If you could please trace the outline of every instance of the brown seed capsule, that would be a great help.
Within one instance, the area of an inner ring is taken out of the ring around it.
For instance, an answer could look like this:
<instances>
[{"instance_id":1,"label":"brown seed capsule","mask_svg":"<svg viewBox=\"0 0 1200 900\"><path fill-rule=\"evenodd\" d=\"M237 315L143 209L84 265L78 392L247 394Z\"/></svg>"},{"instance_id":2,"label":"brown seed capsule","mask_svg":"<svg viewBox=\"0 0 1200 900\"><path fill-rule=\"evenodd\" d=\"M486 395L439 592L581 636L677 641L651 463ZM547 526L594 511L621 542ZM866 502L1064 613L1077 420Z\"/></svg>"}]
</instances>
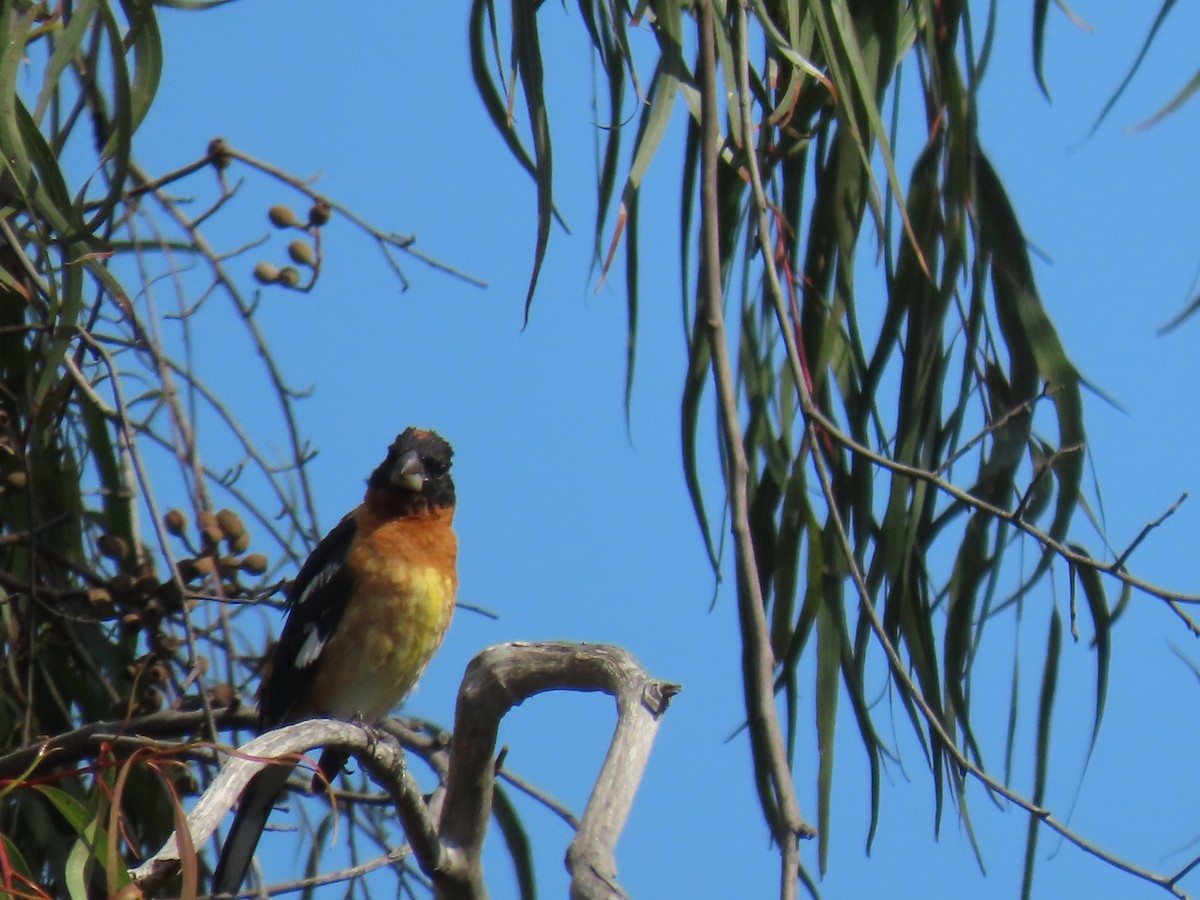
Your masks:
<instances>
[{"instance_id":1,"label":"brown seed capsule","mask_svg":"<svg viewBox=\"0 0 1200 900\"><path fill-rule=\"evenodd\" d=\"M140 577L153 577L157 580L157 571L155 558L153 553L149 547L144 543L139 543L136 556L137 561L136 574Z\"/></svg>"},{"instance_id":2,"label":"brown seed capsule","mask_svg":"<svg viewBox=\"0 0 1200 900\"><path fill-rule=\"evenodd\" d=\"M291 227L299 227L300 223L292 209L285 205L279 204L271 207L268 211L268 216L269 220L276 228L283 229Z\"/></svg>"},{"instance_id":3,"label":"brown seed capsule","mask_svg":"<svg viewBox=\"0 0 1200 900\"><path fill-rule=\"evenodd\" d=\"M168 532L176 536L182 536L187 527L188 521L187 517L180 509L172 508L163 516L163 522L164 526Z\"/></svg>"},{"instance_id":4,"label":"brown seed capsule","mask_svg":"<svg viewBox=\"0 0 1200 900\"><path fill-rule=\"evenodd\" d=\"M319 200L310 208L308 217L310 226L319 227L327 224L331 217L332 213L332 207L326 200Z\"/></svg>"},{"instance_id":5,"label":"brown seed capsule","mask_svg":"<svg viewBox=\"0 0 1200 900\"><path fill-rule=\"evenodd\" d=\"M145 676L149 683L159 685L168 683L169 679L169 671L166 665L161 662L158 662L148 667Z\"/></svg>"},{"instance_id":6,"label":"brown seed capsule","mask_svg":"<svg viewBox=\"0 0 1200 900\"><path fill-rule=\"evenodd\" d=\"M227 143L223 138L218 137L211 140L208 145L207 150L208 157L214 167L219 171L223 171L228 168L232 160L232 156Z\"/></svg>"},{"instance_id":7,"label":"brown seed capsule","mask_svg":"<svg viewBox=\"0 0 1200 900\"><path fill-rule=\"evenodd\" d=\"M270 263L265 261L260 261L255 266L253 270L253 276L255 280L262 284L272 284L279 280L280 271L277 267Z\"/></svg>"},{"instance_id":8,"label":"brown seed capsule","mask_svg":"<svg viewBox=\"0 0 1200 900\"><path fill-rule=\"evenodd\" d=\"M171 771L170 777L174 786L175 793L179 796L196 796L199 792L199 783L195 775L186 768L180 767Z\"/></svg>"},{"instance_id":9,"label":"brown seed capsule","mask_svg":"<svg viewBox=\"0 0 1200 900\"><path fill-rule=\"evenodd\" d=\"M202 541L207 548L214 548L218 546L223 538L223 533L217 525L201 528L200 535Z\"/></svg>"},{"instance_id":10,"label":"brown seed capsule","mask_svg":"<svg viewBox=\"0 0 1200 900\"><path fill-rule=\"evenodd\" d=\"M212 686L209 690L209 696L211 705L216 708L231 706L236 702L237 696L235 689L229 683L221 683Z\"/></svg>"},{"instance_id":11,"label":"brown seed capsule","mask_svg":"<svg viewBox=\"0 0 1200 900\"><path fill-rule=\"evenodd\" d=\"M110 592L102 587L94 587L87 590L87 599L93 614L100 619L109 619L115 617L115 606Z\"/></svg>"},{"instance_id":12,"label":"brown seed capsule","mask_svg":"<svg viewBox=\"0 0 1200 900\"><path fill-rule=\"evenodd\" d=\"M216 570L216 561L210 556L200 556L190 561L195 572L200 576L205 576L213 574Z\"/></svg>"},{"instance_id":13,"label":"brown seed capsule","mask_svg":"<svg viewBox=\"0 0 1200 900\"><path fill-rule=\"evenodd\" d=\"M223 533L226 538L235 538L246 532L243 521L237 513L232 510L226 508L219 511L216 515L216 524Z\"/></svg>"},{"instance_id":14,"label":"brown seed capsule","mask_svg":"<svg viewBox=\"0 0 1200 900\"><path fill-rule=\"evenodd\" d=\"M138 596L148 597L156 593L161 585L158 579L152 576L143 576L136 579L134 586L134 591Z\"/></svg>"},{"instance_id":15,"label":"brown seed capsule","mask_svg":"<svg viewBox=\"0 0 1200 900\"><path fill-rule=\"evenodd\" d=\"M230 550L236 554L241 554L246 552L249 548L251 544L251 536L248 531L244 531L235 538L233 537L228 538L227 543Z\"/></svg>"},{"instance_id":16,"label":"brown seed capsule","mask_svg":"<svg viewBox=\"0 0 1200 900\"><path fill-rule=\"evenodd\" d=\"M178 611L182 608L184 595L178 584L173 579L162 583L156 591L156 595L162 607L171 612Z\"/></svg>"},{"instance_id":17,"label":"brown seed capsule","mask_svg":"<svg viewBox=\"0 0 1200 900\"><path fill-rule=\"evenodd\" d=\"M97 548L100 554L110 559L118 561L125 559L129 553L129 543L120 537L110 534L102 534L97 540Z\"/></svg>"},{"instance_id":18,"label":"brown seed capsule","mask_svg":"<svg viewBox=\"0 0 1200 900\"><path fill-rule=\"evenodd\" d=\"M139 705L141 711L148 713L159 711L162 707L164 702L164 698L162 692L156 688L152 687L148 687L143 693Z\"/></svg>"},{"instance_id":19,"label":"brown seed capsule","mask_svg":"<svg viewBox=\"0 0 1200 900\"><path fill-rule=\"evenodd\" d=\"M314 251L312 245L303 240L297 239L289 243L288 248L288 252L291 259L298 264L314 269L316 263Z\"/></svg>"},{"instance_id":20,"label":"brown seed capsule","mask_svg":"<svg viewBox=\"0 0 1200 900\"><path fill-rule=\"evenodd\" d=\"M299 271L294 268L289 266L280 270L276 279L277 283L285 287L294 288L299 285L301 278Z\"/></svg>"},{"instance_id":21,"label":"brown seed capsule","mask_svg":"<svg viewBox=\"0 0 1200 900\"><path fill-rule=\"evenodd\" d=\"M184 643L183 639L160 632L154 635L152 642L153 647L156 654L163 657L169 657L174 655Z\"/></svg>"},{"instance_id":22,"label":"brown seed capsule","mask_svg":"<svg viewBox=\"0 0 1200 900\"><path fill-rule=\"evenodd\" d=\"M246 555L241 562L241 569L247 573L253 575L264 575L268 568L268 559L264 554L258 553L254 553Z\"/></svg>"},{"instance_id":23,"label":"brown seed capsule","mask_svg":"<svg viewBox=\"0 0 1200 900\"><path fill-rule=\"evenodd\" d=\"M125 601L129 600L135 584L135 580L133 576L122 573L115 576L108 581L106 586L113 596Z\"/></svg>"}]
</instances>

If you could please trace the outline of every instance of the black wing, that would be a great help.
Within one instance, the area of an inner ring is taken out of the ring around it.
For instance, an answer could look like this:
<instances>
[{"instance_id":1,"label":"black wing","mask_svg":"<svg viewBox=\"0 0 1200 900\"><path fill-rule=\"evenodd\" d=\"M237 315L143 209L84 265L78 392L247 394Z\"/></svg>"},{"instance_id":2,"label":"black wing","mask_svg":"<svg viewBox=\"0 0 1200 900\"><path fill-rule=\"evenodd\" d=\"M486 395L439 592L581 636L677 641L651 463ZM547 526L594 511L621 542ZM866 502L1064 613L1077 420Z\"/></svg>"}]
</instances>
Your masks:
<instances>
[{"instance_id":1,"label":"black wing","mask_svg":"<svg viewBox=\"0 0 1200 900\"><path fill-rule=\"evenodd\" d=\"M344 612L353 587L353 576L344 564L357 532L355 513L344 518L317 546L302 566L287 595L288 616L275 651L270 672L262 685L260 697L260 727L264 729L274 727L290 720L297 705L307 694L317 668L316 662L325 643L336 628Z\"/></svg>"}]
</instances>

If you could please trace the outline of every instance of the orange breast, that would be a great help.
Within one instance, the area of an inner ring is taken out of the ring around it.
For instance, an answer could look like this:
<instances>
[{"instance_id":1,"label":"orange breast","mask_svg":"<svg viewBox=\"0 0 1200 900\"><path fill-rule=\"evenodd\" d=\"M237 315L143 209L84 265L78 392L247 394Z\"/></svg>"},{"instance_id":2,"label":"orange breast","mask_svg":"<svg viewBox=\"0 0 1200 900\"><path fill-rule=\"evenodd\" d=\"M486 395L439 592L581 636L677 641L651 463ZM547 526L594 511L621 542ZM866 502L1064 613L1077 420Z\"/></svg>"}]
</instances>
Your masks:
<instances>
[{"instance_id":1,"label":"orange breast","mask_svg":"<svg viewBox=\"0 0 1200 900\"><path fill-rule=\"evenodd\" d=\"M355 591L332 637L320 655L318 671L304 713L375 722L386 716L409 692L440 645L452 617L457 584L456 561L457 543L450 525L452 510L436 510L425 516L386 521L360 509L357 538L346 561L356 574Z\"/></svg>"}]
</instances>

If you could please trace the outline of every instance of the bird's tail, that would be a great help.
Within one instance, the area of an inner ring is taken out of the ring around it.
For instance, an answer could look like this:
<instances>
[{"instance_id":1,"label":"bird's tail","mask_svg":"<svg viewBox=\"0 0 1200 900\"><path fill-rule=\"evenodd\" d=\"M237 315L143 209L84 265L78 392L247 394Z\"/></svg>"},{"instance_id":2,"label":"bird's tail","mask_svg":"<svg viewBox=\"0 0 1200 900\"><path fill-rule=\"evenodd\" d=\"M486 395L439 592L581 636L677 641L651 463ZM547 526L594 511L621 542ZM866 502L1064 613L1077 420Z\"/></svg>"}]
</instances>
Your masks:
<instances>
[{"instance_id":1,"label":"bird's tail","mask_svg":"<svg viewBox=\"0 0 1200 900\"><path fill-rule=\"evenodd\" d=\"M318 772L314 774L310 789L314 794L323 792L327 785L332 785L333 781L341 772L349 760L351 754L343 749L331 746L323 751L319 761Z\"/></svg>"},{"instance_id":2,"label":"bird's tail","mask_svg":"<svg viewBox=\"0 0 1200 900\"><path fill-rule=\"evenodd\" d=\"M276 800L283 789L293 768L287 765L270 765L251 780L244 791L214 873L212 887L212 894L236 894L241 888L263 830Z\"/></svg>"}]
</instances>

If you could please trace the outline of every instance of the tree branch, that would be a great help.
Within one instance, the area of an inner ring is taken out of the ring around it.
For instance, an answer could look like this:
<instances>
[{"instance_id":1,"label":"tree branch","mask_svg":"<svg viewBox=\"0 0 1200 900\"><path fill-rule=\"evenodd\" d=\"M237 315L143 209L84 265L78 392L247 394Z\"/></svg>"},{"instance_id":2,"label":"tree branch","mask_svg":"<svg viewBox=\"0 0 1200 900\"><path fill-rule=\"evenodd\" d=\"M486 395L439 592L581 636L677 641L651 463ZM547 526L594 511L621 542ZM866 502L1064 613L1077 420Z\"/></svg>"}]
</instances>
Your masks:
<instances>
[{"instance_id":1,"label":"tree branch","mask_svg":"<svg viewBox=\"0 0 1200 900\"><path fill-rule=\"evenodd\" d=\"M479 861L491 807L497 734L501 719L512 708L535 694L556 690L604 691L617 699L618 722L598 778L566 857L572 876L572 898L604 898L624 896L615 882L614 847L629 811L657 729L657 721L680 686L652 679L626 651L613 646L562 642L520 643L497 645L478 654L469 665L459 695L441 828L442 841L454 849L456 870L452 884L438 883L439 898L484 897Z\"/></svg>"},{"instance_id":2,"label":"tree branch","mask_svg":"<svg viewBox=\"0 0 1200 900\"><path fill-rule=\"evenodd\" d=\"M556 690L603 691L617 698L618 721L610 747L566 858L572 874L572 897L592 899L624 896L615 882L614 847L632 804L663 711L680 686L651 678L626 651L613 646L553 642L502 644L484 650L469 664L460 690L443 802L427 801L406 766L401 745L388 734L356 724L328 719L309 720L274 730L247 742L228 760L186 819L192 848L209 838L257 771L280 760L290 762L318 747L333 745L350 749L376 781L387 787L418 865L434 883L439 898L485 898L481 858L496 773L494 760L499 723L509 710L535 694ZM155 855L129 873L136 883L148 888L175 873L181 853L174 835ZM12 754L0 759L0 767L21 763Z\"/></svg>"},{"instance_id":3,"label":"tree branch","mask_svg":"<svg viewBox=\"0 0 1200 900\"><path fill-rule=\"evenodd\" d=\"M738 593L745 667L749 725L765 751L771 786L778 809L778 820L771 823L782 855L781 897L785 900L797 897L797 880L800 868L797 838L816 835L801 814L774 698L774 661L749 520L747 493L747 466L724 322L720 272L717 170L720 149L715 70L715 35L711 0L700 3L701 109L701 264L698 302L708 327L713 376L718 399L719 417L728 465L726 479L735 543L739 585Z\"/></svg>"}]
</instances>

